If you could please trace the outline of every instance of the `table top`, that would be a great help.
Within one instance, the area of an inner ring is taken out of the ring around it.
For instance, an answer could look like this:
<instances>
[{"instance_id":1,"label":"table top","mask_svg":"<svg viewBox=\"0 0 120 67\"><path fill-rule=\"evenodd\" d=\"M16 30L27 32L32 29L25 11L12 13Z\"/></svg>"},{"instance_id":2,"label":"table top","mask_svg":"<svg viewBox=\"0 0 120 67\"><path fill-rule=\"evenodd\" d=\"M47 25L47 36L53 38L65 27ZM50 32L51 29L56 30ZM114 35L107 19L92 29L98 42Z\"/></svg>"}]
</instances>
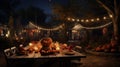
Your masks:
<instances>
[{"instance_id":1,"label":"table top","mask_svg":"<svg viewBox=\"0 0 120 67\"><path fill-rule=\"evenodd\" d=\"M73 59L78 58L86 58L86 54L85 56L84 54L74 51L70 52L67 52L54 54L42 56L40 53L41 52L36 53L34 52L27 55L22 55L18 56L20 55L15 55L9 56L6 58L11 59L44 59L57 58L75 58Z\"/></svg>"}]
</instances>

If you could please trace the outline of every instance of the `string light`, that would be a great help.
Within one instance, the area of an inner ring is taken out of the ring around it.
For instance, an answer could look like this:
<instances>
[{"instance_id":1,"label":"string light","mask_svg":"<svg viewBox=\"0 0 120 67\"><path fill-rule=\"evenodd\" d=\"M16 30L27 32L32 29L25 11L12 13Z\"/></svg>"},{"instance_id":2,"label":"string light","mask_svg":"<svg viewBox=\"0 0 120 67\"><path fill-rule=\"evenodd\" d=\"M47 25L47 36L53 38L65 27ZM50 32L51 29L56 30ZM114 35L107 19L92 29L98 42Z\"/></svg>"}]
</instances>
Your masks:
<instances>
[{"instance_id":1,"label":"string light","mask_svg":"<svg viewBox=\"0 0 120 67\"><path fill-rule=\"evenodd\" d=\"M74 27L77 31L77 29L81 28L88 29L99 29L107 26L113 23L111 22L110 22L106 23L106 24L94 27L87 27L80 25L82 24L77 24L77 25L73 27L74 30ZM76 27L77 26L77 28L75 28Z\"/></svg>"},{"instance_id":2,"label":"string light","mask_svg":"<svg viewBox=\"0 0 120 67\"><path fill-rule=\"evenodd\" d=\"M82 22L84 22L83 18L81 21Z\"/></svg>"},{"instance_id":3,"label":"string light","mask_svg":"<svg viewBox=\"0 0 120 67\"><path fill-rule=\"evenodd\" d=\"M40 29L43 30L49 30L53 31L54 30L58 30L62 28L63 28L64 24L62 24L54 28L49 29L45 28L44 28L37 26L31 22L29 22L29 23L40 30Z\"/></svg>"},{"instance_id":4,"label":"string light","mask_svg":"<svg viewBox=\"0 0 120 67\"><path fill-rule=\"evenodd\" d=\"M95 19L91 19L92 23L94 20Z\"/></svg>"},{"instance_id":5,"label":"string light","mask_svg":"<svg viewBox=\"0 0 120 67\"><path fill-rule=\"evenodd\" d=\"M103 19L107 19L104 15Z\"/></svg>"},{"instance_id":6,"label":"string light","mask_svg":"<svg viewBox=\"0 0 120 67\"><path fill-rule=\"evenodd\" d=\"M77 19L77 23L78 22L81 20Z\"/></svg>"},{"instance_id":7,"label":"string light","mask_svg":"<svg viewBox=\"0 0 120 67\"><path fill-rule=\"evenodd\" d=\"M66 18L70 21L72 19L70 18Z\"/></svg>"},{"instance_id":8,"label":"string light","mask_svg":"<svg viewBox=\"0 0 120 67\"><path fill-rule=\"evenodd\" d=\"M95 19L98 21L101 19L99 18Z\"/></svg>"},{"instance_id":9,"label":"string light","mask_svg":"<svg viewBox=\"0 0 120 67\"><path fill-rule=\"evenodd\" d=\"M112 18L113 17L110 13L109 17Z\"/></svg>"},{"instance_id":10,"label":"string light","mask_svg":"<svg viewBox=\"0 0 120 67\"><path fill-rule=\"evenodd\" d=\"M72 19L72 21L75 21L75 19Z\"/></svg>"},{"instance_id":11,"label":"string light","mask_svg":"<svg viewBox=\"0 0 120 67\"><path fill-rule=\"evenodd\" d=\"M67 18L68 21L72 21L75 22L73 21L82 22L91 22L100 21L100 18L98 16L96 19L92 18L93 19L81 19L81 20L77 18L78 19L72 18ZM105 16L101 19L107 20L105 19L110 19L114 16L112 15L108 15L110 16Z\"/></svg>"},{"instance_id":12,"label":"string light","mask_svg":"<svg viewBox=\"0 0 120 67\"><path fill-rule=\"evenodd\" d=\"M100 26L94 27L84 27L82 28L89 29L99 29L107 26L113 23L111 22L108 23Z\"/></svg>"},{"instance_id":13,"label":"string light","mask_svg":"<svg viewBox=\"0 0 120 67\"><path fill-rule=\"evenodd\" d=\"M89 20L87 19L84 21L89 22Z\"/></svg>"}]
</instances>

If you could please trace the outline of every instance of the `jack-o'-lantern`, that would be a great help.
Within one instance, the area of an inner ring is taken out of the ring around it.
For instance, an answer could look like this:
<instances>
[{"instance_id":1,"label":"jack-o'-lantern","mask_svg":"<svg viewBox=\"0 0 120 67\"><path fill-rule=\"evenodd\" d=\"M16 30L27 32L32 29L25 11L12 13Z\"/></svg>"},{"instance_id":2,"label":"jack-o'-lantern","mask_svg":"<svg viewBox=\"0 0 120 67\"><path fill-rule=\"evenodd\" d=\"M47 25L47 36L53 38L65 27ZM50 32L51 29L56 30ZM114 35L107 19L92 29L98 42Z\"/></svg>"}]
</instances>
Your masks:
<instances>
[{"instance_id":1,"label":"jack-o'-lantern","mask_svg":"<svg viewBox=\"0 0 120 67\"><path fill-rule=\"evenodd\" d=\"M49 47L52 42L52 38L48 37L49 38L43 38L41 41L41 45L44 47Z\"/></svg>"}]
</instances>

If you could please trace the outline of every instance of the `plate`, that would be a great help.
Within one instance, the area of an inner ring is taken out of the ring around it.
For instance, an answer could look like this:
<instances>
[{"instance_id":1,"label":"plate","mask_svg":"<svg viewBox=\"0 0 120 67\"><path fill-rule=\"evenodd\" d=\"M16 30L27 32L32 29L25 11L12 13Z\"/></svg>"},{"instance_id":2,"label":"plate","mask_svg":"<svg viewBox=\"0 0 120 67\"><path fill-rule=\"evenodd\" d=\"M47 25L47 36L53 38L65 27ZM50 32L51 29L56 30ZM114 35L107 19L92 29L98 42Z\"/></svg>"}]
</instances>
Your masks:
<instances>
[{"instance_id":1,"label":"plate","mask_svg":"<svg viewBox=\"0 0 120 67\"><path fill-rule=\"evenodd\" d=\"M66 52L65 55L74 55L76 53L72 52Z\"/></svg>"}]
</instances>

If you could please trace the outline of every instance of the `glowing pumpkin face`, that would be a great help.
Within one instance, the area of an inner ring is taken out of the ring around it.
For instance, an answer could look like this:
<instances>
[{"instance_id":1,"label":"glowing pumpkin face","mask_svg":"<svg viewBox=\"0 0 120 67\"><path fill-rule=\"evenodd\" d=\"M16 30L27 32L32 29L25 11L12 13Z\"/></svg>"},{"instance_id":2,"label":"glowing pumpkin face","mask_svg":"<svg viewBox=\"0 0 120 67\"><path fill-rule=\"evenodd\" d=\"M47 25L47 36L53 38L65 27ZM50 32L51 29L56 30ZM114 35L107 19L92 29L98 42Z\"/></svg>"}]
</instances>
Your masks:
<instances>
[{"instance_id":1,"label":"glowing pumpkin face","mask_svg":"<svg viewBox=\"0 0 120 67\"><path fill-rule=\"evenodd\" d=\"M45 47L49 47L52 42L52 39L50 38L43 38L41 41L42 46Z\"/></svg>"}]
</instances>

